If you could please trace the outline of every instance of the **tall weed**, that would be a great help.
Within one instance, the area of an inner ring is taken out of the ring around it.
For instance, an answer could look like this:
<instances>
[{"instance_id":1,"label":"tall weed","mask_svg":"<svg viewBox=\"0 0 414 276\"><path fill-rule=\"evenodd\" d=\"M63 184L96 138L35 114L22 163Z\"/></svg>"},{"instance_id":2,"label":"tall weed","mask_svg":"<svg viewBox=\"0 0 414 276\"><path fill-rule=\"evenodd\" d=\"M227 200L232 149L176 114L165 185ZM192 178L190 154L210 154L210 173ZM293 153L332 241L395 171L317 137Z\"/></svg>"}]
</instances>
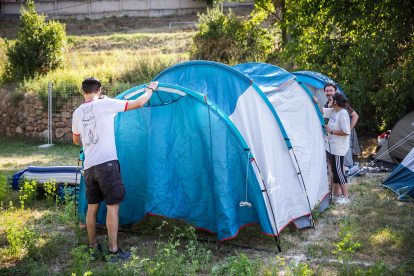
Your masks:
<instances>
[{"instance_id":1,"label":"tall weed","mask_svg":"<svg viewBox=\"0 0 414 276\"><path fill-rule=\"evenodd\" d=\"M287 271L286 275L291 276L305 276L310 275L308 276L314 275L312 270L309 268L308 264L304 263L299 263L297 264L293 261L292 261L289 266L286 267Z\"/></svg>"},{"instance_id":2,"label":"tall weed","mask_svg":"<svg viewBox=\"0 0 414 276\"><path fill-rule=\"evenodd\" d=\"M55 204L57 207L58 197L56 193L56 183L52 181L48 181L50 182L45 182L43 186L44 190L44 194L46 198L46 202L48 206Z\"/></svg>"},{"instance_id":3,"label":"tall weed","mask_svg":"<svg viewBox=\"0 0 414 276\"><path fill-rule=\"evenodd\" d=\"M6 237L10 247L5 250L5 254L10 256L17 257L26 252L31 256L35 253L37 243L41 242L40 235L37 229L33 227L29 228L21 224L20 222L16 223L10 221L7 226L6 233Z\"/></svg>"},{"instance_id":4,"label":"tall weed","mask_svg":"<svg viewBox=\"0 0 414 276\"><path fill-rule=\"evenodd\" d=\"M192 263L191 269L193 273L197 272L203 269L205 269L212 259L212 255L211 251L206 249L206 246L202 246L198 241L197 236L195 232L196 228L188 224L184 229L184 237L187 237L187 245L184 246L187 250L187 254Z\"/></svg>"},{"instance_id":5,"label":"tall weed","mask_svg":"<svg viewBox=\"0 0 414 276\"><path fill-rule=\"evenodd\" d=\"M22 185L20 185L19 195L20 205L21 203L21 208L24 209L25 204L30 204L36 201L37 184L35 180L28 180L25 179L22 181Z\"/></svg>"},{"instance_id":6,"label":"tall weed","mask_svg":"<svg viewBox=\"0 0 414 276\"><path fill-rule=\"evenodd\" d=\"M332 243L336 247L336 251L332 251L333 254L339 255L338 259L342 264L340 271L341 275L349 275L354 270L354 266L352 262L355 252L362 249L363 247L362 243L354 240L351 234L351 232L353 229L352 225L352 221L349 217L345 217L341 223L342 228L339 233L339 237L343 239L343 240L337 243Z\"/></svg>"},{"instance_id":7,"label":"tall weed","mask_svg":"<svg viewBox=\"0 0 414 276\"><path fill-rule=\"evenodd\" d=\"M75 202L75 197L74 193L73 195L69 193L65 193L64 207L63 211L59 213L58 217L58 221L64 224L69 223L77 225L77 217L75 214L76 209Z\"/></svg>"},{"instance_id":8,"label":"tall weed","mask_svg":"<svg viewBox=\"0 0 414 276\"><path fill-rule=\"evenodd\" d=\"M71 268L70 272L74 275L85 275L83 274L89 275L88 272L90 272L90 264L93 259L94 261L94 257L87 251L87 246L83 245L72 249L70 253L72 257L72 260L68 263Z\"/></svg>"},{"instance_id":9,"label":"tall weed","mask_svg":"<svg viewBox=\"0 0 414 276\"><path fill-rule=\"evenodd\" d=\"M258 275L262 269L262 265L257 255L254 260L250 260L245 254L240 253L236 256L230 256L226 257L224 263L217 267L213 267L211 275L236 275L251 276Z\"/></svg>"},{"instance_id":10,"label":"tall weed","mask_svg":"<svg viewBox=\"0 0 414 276\"><path fill-rule=\"evenodd\" d=\"M4 174L0 173L0 202L2 202L7 199L8 199L11 192L11 188L6 176Z\"/></svg>"},{"instance_id":11,"label":"tall weed","mask_svg":"<svg viewBox=\"0 0 414 276\"><path fill-rule=\"evenodd\" d=\"M130 261L123 266L127 275L136 275L141 273L153 275L192 275L199 272L207 267L212 258L211 252L198 244L197 237L195 233L195 229L192 225L187 225L183 228L173 225L173 232L168 238L167 242L162 241L162 230L168 223L164 220L161 225L157 228L159 231L160 240L154 242L156 249L156 253L147 258L137 256L137 248L132 248L132 256ZM187 238L187 244L183 247L181 243L184 238Z\"/></svg>"}]
</instances>

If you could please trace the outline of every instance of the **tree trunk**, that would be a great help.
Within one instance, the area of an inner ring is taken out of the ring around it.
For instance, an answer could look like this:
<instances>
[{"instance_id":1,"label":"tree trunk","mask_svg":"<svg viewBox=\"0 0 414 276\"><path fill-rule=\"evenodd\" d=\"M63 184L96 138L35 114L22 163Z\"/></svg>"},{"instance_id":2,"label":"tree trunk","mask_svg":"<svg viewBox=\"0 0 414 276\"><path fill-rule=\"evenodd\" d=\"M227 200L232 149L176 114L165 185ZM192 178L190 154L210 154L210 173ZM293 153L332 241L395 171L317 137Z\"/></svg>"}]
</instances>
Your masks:
<instances>
[{"instance_id":1,"label":"tree trunk","mask_svg":"<svg viewBox=\"0 0 414 276\"><path fill-rule=\"evenodd\" d=\"M286 17L285 19L287 9L286 6L286 0L280 0L281 17L281 21L282 39L283 44L286 44L288 41L288 37L286 25Z\"/></svg>"},{"instance_id":2,"label":"tree trunk","mask_svg":"<svg viewBox=\"0 0 414 276\"><path fill-rule=\"evenodd\" d=\"M286 25L286 13L287 9L286 4L286 0L273 0L273 4L275 9L275 15L274 13L275 19L274 24L277 23L279 24L282 34L282 40L283 44L287 43L288 41L288 37Z\"/></svg>"}]
</instances>

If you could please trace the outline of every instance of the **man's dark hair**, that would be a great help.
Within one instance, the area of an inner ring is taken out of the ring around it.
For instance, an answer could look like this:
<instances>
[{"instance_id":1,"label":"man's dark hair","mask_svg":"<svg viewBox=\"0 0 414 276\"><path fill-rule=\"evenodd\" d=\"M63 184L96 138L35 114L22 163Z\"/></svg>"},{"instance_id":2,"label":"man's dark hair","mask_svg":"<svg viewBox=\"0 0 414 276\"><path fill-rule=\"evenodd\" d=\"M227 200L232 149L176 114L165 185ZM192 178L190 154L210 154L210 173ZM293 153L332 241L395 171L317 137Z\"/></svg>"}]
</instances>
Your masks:
<instances>
[{"instance_id":1,"label":"man's dark hair","mask_svg":"<svg viewBox=\"0 0 414 276\"><path fill-rule=\"evenodd\" d=\"M337 90L337 86L333 83L326 83L324 86L324 92L326 88L326 87L330 86L334 88L336 92Z\"/></svg>"},{"instance_id":2,"label":"man's dark hair","mask_svg":"<svg viewBox=\"0 0 414 276\"><path fill-rule=\"evenodd\" d=\"M345 98L345 96L341 93L336 93L332 96L332 100L337 102L337 105L343 108L347 107L346 106L347 101L348 102Z\"/></svg>"},{"instance_id":3,"label":"man's dark hair","mask_svg":"<svg viewBox=\"0 0 414 276\"><path fill-rule=\"evenodd\" d=\"M82 89L85 94L97 93L101 87L101 83L98 79L94 77L89 77L91 78L86 78L82 83Z\"/></svg>"}]
</instances>

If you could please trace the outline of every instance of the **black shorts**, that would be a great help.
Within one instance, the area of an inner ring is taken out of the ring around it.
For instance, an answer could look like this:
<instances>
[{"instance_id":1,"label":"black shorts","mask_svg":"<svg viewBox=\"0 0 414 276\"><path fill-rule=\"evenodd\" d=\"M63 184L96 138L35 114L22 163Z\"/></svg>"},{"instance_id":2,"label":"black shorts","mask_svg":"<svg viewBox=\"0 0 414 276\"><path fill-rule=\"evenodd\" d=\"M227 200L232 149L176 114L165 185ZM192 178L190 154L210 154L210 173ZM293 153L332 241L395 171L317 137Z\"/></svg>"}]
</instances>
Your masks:
<instances>
[{"instance_id":1,"label":"black shorts","mask_svg":"<svg viewBox=\"0 0 414 276\"><path fill-rule=\"evenodd\" d=\"M333 153L331 156L332 160L331 169L332 167L333 179L333 183L339 184L342 185L347 183L347 179L343 171L344 157L344 156L333 155Z\"/></svg>"},{"instance_id":2,"label":"black shorts","mask_svg":"<svg viewBox=\"0 0 414 276\"><path fill-rule=\"evenodd\" d=\"M125 195L125 189L121 174L118 160L112 160L92 167L84 171L85 189L86 197L88 204L97 204L103 201L108 205L114 205L123 202Z\"/></svg>"}]
</instances>

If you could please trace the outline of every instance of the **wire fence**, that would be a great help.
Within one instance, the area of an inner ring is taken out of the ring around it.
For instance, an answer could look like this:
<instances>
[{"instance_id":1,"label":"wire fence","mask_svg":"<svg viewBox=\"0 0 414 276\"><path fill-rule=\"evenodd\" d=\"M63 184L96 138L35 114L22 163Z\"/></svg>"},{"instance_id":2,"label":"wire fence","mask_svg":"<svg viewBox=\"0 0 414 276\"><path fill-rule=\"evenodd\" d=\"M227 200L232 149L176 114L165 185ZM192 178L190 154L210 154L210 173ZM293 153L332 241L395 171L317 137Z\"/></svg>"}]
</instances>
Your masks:
<instances>
[{"instance_id":1,"label":"wire fence","mask_svg":"<svg viewBox=\"0 0 414 276\"><path fill-rule=\"evenodd\" d=\"M52 138L53 143L72 143L72 116L75 109L85 101L81 91L81 85L67 84L52 85L49 98L49 84L34 83L24 87L20 84L8 84L0 86L0 138L9 141L35 141L48 142L48 138ZM134 83L117 83L115 84L103 84L101 94L111 98L125 91L138 85ZM51 113L47 112L51 106Z\"/></svg>"}]
</instances>

